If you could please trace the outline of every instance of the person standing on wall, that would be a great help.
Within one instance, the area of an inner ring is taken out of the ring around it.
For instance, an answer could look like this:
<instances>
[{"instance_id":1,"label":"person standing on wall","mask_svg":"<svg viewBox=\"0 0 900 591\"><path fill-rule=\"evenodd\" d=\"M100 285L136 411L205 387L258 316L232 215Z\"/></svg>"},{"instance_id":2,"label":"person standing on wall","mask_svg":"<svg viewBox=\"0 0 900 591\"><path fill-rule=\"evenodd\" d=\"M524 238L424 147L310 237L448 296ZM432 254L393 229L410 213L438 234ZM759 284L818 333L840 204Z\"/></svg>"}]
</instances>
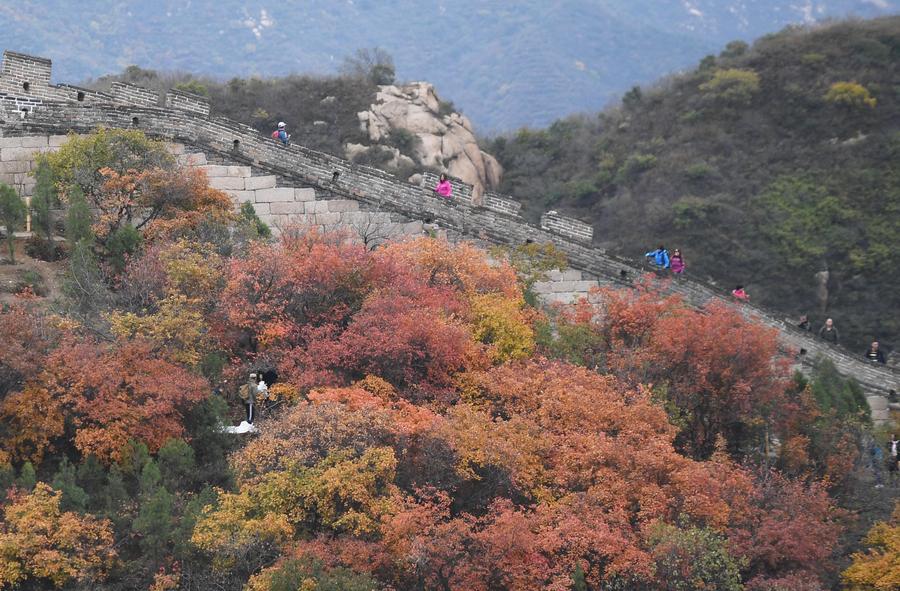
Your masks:
<instances>
[{"instance_id":1,"label":"person standing on wall","mask_svg":"<svg viewBox=\"0 0 900 591\"><path fill-rule=\"evenodd\" d=\"M656 250L645 253L645 258L647 258L651 264L655 265L657 270L668 269L670 266L670 260L668 251L665 248L661 243Z\"/></svg>"},{"instance_id":2,"label":"person standing on wall","mask_svg":"<svg viewBox=\"0 0 900 591\"><path fill-rule=\"evenodd\" d=\"M435 186L434 191L435 193L449 201L452 197L452 186L446 174L442 173L440 176L438 184Z\"/></svg>"},{"instance_id":3,"label":"person standing on wall","mask_svg":"<svg viewBox=\"0 0 900 591\"><path fill-rule=\"evenodd\" d=\"M679 275L683 273L686 267L683 256L679 248L675 248L670 259L670 265L671 269L674 274Z\"/></svg>"},{"instance_id":4,"label":"person standing on wall","mask_svg":"<svg viewBox=\"0 0 900 591\"><path fill-rule=\"evenodd\" d=\"M290 143L290 135L286 131L286 126L285 122L279 122L276 130L272 132L272 138L280 141L284 146L288 146Z\"/></svg>"},{"instance_id":5,"label":"person standing on wall","mask_svg":"<svg viewBox=\"0 0 900 591\"><path fill-rule=\"evenodd\" d=\"M744 289L743 285L737 285L735 289L731 292L733 297L739 300L744 301L748 301L750 298L749 294Z\"/></svg>"},{"instance_id":6,"label":"person standing on wall","mask_svg":"<svg viewBox=\"0 0 900 591\"><path fill-rule=\"evenodd\" d=\"M819 329L819 337L837 346L839 340L838 330L834 327L833 319L828 318L823 326Z\"/></svg>"},{"instance_id":7,"label":"person standing on wall","mask_svg":"<svg viewBox=\"0 0 900 591\"><path fill-rule=\"evenodd\" d=\"M865 356L868 361L872 363L876 363L885 364L886 360L883 351L880 349L878 341L873 341L870 346L866 352Z\"/></svg>"}]
</instances>

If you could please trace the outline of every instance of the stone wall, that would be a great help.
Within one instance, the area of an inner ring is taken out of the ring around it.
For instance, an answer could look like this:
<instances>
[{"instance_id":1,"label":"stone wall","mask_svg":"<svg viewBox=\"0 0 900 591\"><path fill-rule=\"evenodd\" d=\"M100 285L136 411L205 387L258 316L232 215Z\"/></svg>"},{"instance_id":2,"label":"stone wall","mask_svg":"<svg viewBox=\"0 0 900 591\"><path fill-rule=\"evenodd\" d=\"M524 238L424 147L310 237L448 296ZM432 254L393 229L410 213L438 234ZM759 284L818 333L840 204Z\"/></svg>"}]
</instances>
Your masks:
<instances>
[{"instance_id":1,"label":"stone wall","mask_svg":"<svg viewBox=\"0 0 900 591\"><path fill-rule=\"evenodd\" d=\"M355 201L378 212L393 212L409 219L435 223L455 233L495 243L516 245L529 241L543 243L552 242L567 255L571 266L598 278L601 284L630 285L643 271L630 262L611 256L591 245L592 230L589 225L552 213L544 215L540 228L527 224L520 218L513 198L487 193L483 204L473 203L471 186L455 181L453 204L435 196L432 190L435 179L425 174L420 185L399 181L391 174L297 145L285 147L249 127L220 117L209 117L186 109L163 109L145 105L79 104L55 102L38 103L24 118L4 101L0 101L0 135L12 144L2 150L26 149L14 145L16 136L58 136L69 131L88 132L100 125L117 128L138 127L154 137L198 146L208 156L273 175L295 187L310 188L324 200ZM742 305L743 313L779 331L786 350L808 352L799 360L808 366L819 356L830 358L842 374L855 377L868 394L875 420L888 420L886 392L900 389L900 371L870 365L857 356L800 332L774 314L749 305ZM667 288L697 306L727 298L716 286L681 279L670 282ZM217 183L231 185L230 191L268 191L274 187L247 189L248 178L241 173ZM315 222L327 221L342 222L344 211L331 211L328 206L314 205L309 213L304 205L303 215L340 214L326 218L313 218ZM281 201L258 201L262 215L274 215L272 205ZM291 203L308 203L297 199L298 192L292 191ZM269 213L265 214L262 203L268 203Z\"/></svg>"}]
</instances>

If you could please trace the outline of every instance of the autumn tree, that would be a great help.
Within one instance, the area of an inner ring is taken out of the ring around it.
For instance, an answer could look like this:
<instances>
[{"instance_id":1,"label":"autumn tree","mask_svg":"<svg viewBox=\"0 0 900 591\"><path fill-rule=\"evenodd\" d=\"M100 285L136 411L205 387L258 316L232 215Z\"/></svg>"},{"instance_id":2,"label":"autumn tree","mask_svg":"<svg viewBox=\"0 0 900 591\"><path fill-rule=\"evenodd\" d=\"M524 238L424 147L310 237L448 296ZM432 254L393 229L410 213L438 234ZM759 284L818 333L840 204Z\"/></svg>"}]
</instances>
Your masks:
<instances>
[{"instance_id":1,"label":"autumn tree","mask_svg":"<svg viewBox=\"0 0 900 591\"><path fill-rule=\"evenodd\" d=\"M95 207L103 203L100 193L110 174L118 177L133 171L174 168L174 159L168 152L164 143L147 138L145 134L138 130L100 128L88 135L71 134L58 151L39 155L38 166L45 165L49 166L61 195L65 200L72 187L78 186L91 206Z\"/></svg>"},{"instance_id":2,"label":"autumn tree","mask_svg":"<svg viewBox=\"0 0 900 591\"><path fill-rule=\"evenodd\" d=\"M128 440L134 439L144 442L155 452L169 439L183 435L183 417L187 406L205 398L208 387L204 381L180 367L158 357L148 342L138 339L130 341L121 341L109 347L86 341L79 343L68 341L48 356L44 369L37 381L65 410L75 426L74 445L85 455L91 454L106 462L118 459Z\"/></svg>"},{"instance_id":3,"label":"autumn tree","mask_svg":"<svg viewBox=\"0 0 900 591\"><path fill-rule=\"evenodd\" d=\"M889 521L876 523L868 533L864 541L868 547L867 551L855 553L853 557L853 563L841 574L848 591L884 591L900 588L900 501L896 505Z\"/></svg>"},{"instance_id":4,"label":"autumn tree","mask_svg":"<svg viewBox=\"0 0 900 591\"><path fill-rule=\"evenodd\" d=\"M824 97L825 101L850 109L875 108L877 102L875 98L871 96L870 92L866 87L854 82L841 81L833 83Z\"/></svg>"},{"instance_id":5,"label":"autumn tree","mask_svg":"<svg viewBox=\"0 0 900 591\"><path fill-rule=\"evenodd\" d=\"M17 587L28 581L44 581L59 589L71 581L87 584L103 581L116 559L112 532L108 521L60 510L61 494L43 483L39 483L31 493L15 493L9 505L4 508L4 521L0 526L0 587Z\"/></svg>"},{"instance_id":6,"label":"autumn tree","mask_svg":"<svg viewBox=\"0 0 900 591\"><path fill-rule=\"evenodd\" d=\"M575 353L576 359L588 360L600 371L613 373L631 384L649 384L665 406L673 423L679 427L678 446L694 457L707 458L712 454L718 435L725 436L733 453L744 454L764 444L767 427L772 430L776 414L791 411L785 393L790 382L788 362L779 352L776 332L744 319L738 311L722 303L712 303L700 310L692 308L677 296L665 296L650 283L635 291L603 289L597 291L591 302L584 301L558 319L560 338L576 337L578 342L551 346L550 350Z\"/></svg>"}]
</instances>

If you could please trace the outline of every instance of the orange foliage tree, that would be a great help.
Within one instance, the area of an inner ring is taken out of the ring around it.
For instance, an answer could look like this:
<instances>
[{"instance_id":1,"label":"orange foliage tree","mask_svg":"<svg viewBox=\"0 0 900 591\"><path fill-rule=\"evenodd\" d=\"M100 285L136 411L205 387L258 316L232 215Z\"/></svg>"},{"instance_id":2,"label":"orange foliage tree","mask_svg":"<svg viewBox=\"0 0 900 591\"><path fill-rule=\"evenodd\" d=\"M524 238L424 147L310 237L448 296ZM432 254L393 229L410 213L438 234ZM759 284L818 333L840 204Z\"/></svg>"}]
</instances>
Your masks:
<instances>
[{"instance_id":1,"label":"orange foliage tree","mask_svg":"<svg viewBox=\"0 0 900 591\"><path fill-rule=\"evenodd\" d=\"M789 361L779 353L776 331L753 323L743 317L737 309L721 303L712 303L700 310L689 307L679 296L665 296L653 284L645 284L636 290L598 289L589 302L584 300L573 310L560 315L561 335L581 335L583 348L577 357L591 360L598 370L611 373L631 384L648 384L667 409L674 424L680 427L677 443L679 448L698 458L707 458L713 453L717 437L724 436L732 453L744 453L755 447L764 448L767 427L773 428L777 417L785 418L795 406L785 393L790 382Z\"/></svg>"},{"instance_id":2,"label":"orange foliage tree","mask_svg":"<svg viewBox=\"0 0 900 591\"><path fill-rule=\"evenodd\" d=\"M49 437L59 432L41 433L42 428L59 425L52 417L62 414L73 419L75 447L85 455L93 455L107 462L116 460L129 439L141 440L152 451L159 449L167 439L183 436L183 411L187 405L203 399L208 394L208 386L204 380L154 354L152 345L143 340L121 341L108 347L84 339L79 342L69 339L47 357L42 371L22 395L4 402L3 415L24 434L33 434L34 440L22 436L13 441L20 447L15 452L24 456L23 448L37 455L49 444Z\"/></svg>"}]
</instances>

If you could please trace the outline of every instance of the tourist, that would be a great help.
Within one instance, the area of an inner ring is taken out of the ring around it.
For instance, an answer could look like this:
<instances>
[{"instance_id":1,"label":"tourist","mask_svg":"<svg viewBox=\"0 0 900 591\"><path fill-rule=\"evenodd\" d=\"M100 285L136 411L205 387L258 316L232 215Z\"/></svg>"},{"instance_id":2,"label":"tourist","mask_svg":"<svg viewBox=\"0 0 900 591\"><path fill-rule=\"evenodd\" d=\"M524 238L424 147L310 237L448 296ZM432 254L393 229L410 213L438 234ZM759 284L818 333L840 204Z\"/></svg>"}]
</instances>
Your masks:
<instances>
[{"instance_id":1,"label":"tourist","mask_svg":"<svg viewBox=\"0 0 900 591\"><path fill-rule=\"evenodd\" d=\"M811 328L810 323L807 315L805 314L801 316L797 326L800 330L808 332L812 329Z\"/></svg>"},{"instance_id":2,"label":"tourist","mask_svg":"<svg viewBox=\"0 0 900 591\"><path fill-rule=\"evenodd\" d=\"M888 466L891 478L893 480L898 470L898 454L900 443L896 438L896 434L891 434L891 440L889 443Z\"/></svg>"},{"instance_id":3,"label":"tourist","mask_svg":"<svg viewBox=\"0 0 900 591\"><path fill-rule=\"evenodd\" d=\"M434 188L435 193L448 200L452 199L452 186L446 174L441 173L438 184Z\"/></svg>"},{"instance_id":4,"label":"tourist","mask_svg":"<svg viewBox=\"0 0 900 591\"><path fill-rule=\"evenodd\" d=\"M872 447L872 465L876 483L875 488L883 488L883 481L882 472L885 461L884 457L884 453L880 445L876 443Z\"/></svg>"},{"instance_id":5,"label":"tourist","mask_svg":"<svg viewBox=\"0 0 900 591\"><path fill-rule=\"evenodd\" d=\"M254 419L254 409L255 401L258 391L259 385L256 373L250 373L249 375L248 382L239 388L239 395L243 402L246 412L246 421L248 424L252 424Z\"/></svg>"},{"instance_id":6,"label":"tourist","mask_svg":"<svg viewBox=\"0 0 900 591\"><path fill-rule=\"evenodd\" d=\"M670 266L672 271L676 274L682 274L685 269L685 263L682 255L680 249L676 248L673 253L670 259Z\"/></svg>"},{"instance_id":7,"label":"tourist","mask_svg":"<svg viewBox=\"0 0 900 591\"><path fill-rule=\"evenodd\" d=\"M830 342L837 346L839 340L838 330L834 327L833 319L827 318L823 326L819 329L819 337L826 341Z\"/></svg>"},{"instance_id":8,"label":"tourist","mask_svg":"<svg viewBox=\"0 0 900 591\"><path fill-rule=\"evenodd\" d=\"M731 293L733 297L737 299L742 301L746 301L750 299L750 297L744 289L743 285L737 285L735 289Z\"/></svg>"},{"instance_id":9,"label":"tourist","mask_svg":"<svg viewBox=\"0 0 900 591\"><path fill-rule=\"evenodd\" d=\"M658 269L666 269L670 268L670 260L668 252L661 243L658 248L645 254L645 258Z\"/></svg>"},{"instance_id":10,"label":"tourist","mask_svg":"<svg viewBox=\"0 0 900 591\"><path fill-rule=\"evenodd\" d=\"M865 354L866 359L872 363L876 363L885 364L886 360L883 351L879 347L879 341L873 341L868 349Z\"/></svg>"},{"instance_id":11,"label":"tourist","mask_svg":"<svg viewBox=\"0 0 900 591\"><path fill-rule=\"evenodd\" d=\"M286 131L286 124L283 122L279 122L277 126L277 130L273 131L272 138L281 141L282 144L286 146L290 144L290 135Z\"/></svg>"}]
</instances>

